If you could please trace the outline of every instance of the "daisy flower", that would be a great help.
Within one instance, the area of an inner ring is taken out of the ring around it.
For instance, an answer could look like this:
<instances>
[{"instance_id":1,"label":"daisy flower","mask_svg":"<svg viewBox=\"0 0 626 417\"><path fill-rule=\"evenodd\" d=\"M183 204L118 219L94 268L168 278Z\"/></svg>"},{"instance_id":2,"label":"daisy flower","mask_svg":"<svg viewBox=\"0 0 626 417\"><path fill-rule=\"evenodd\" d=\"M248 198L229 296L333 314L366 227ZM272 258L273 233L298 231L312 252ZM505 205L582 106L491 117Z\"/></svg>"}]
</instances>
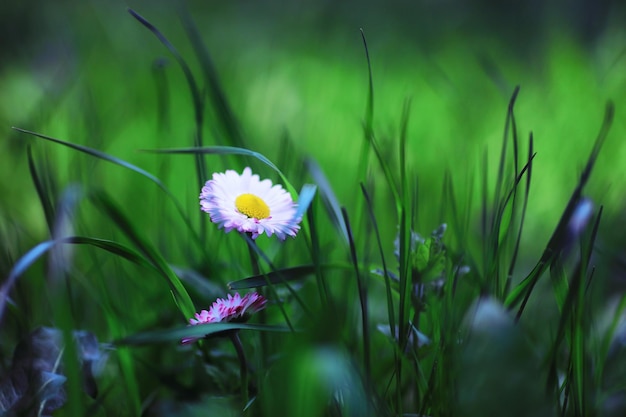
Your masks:
<instances>
[{"instance_id":1,"label":"daisy flower","mask_svg":"<svg viewBox=\"0 0 626 417\"><path fill-rule=\"evenodd\" d=\"M237 293L233 296L229 294L226 299L218 298L212 305L209 310L203 310L199 313L195 313L194 318L189 319L189 326L208 323L231 322L242 323L248 321L253 314L265 308L267 302L266 298L255 292L251 292L242 297ZM182 344L187 344L192 343L203 337L190 337L182 339Z\"/></svg>"},{"instance_id":2,"label":"daisy flower","mask_svg":"<svg viewBox=\"0 0 626 417\"><path fill-rule=\"evenodd\" d=\"M227 232L235 229L242 233L250 233L253 240L264 232L269 236L275 234L280 240L285 240L287 236L295 237L299 229L300 218L296 218L297 204L293 202L291 195L278 184L273 185L271 180L267 179L261 180L258 175L252 173L250 168L246 167L240 176L235 170L228 170L223 173L214 173L212 179L206 182L199 196L200 200L201 210L209 214L212 222L216 223Z\"/></svg>"}]
</instances>

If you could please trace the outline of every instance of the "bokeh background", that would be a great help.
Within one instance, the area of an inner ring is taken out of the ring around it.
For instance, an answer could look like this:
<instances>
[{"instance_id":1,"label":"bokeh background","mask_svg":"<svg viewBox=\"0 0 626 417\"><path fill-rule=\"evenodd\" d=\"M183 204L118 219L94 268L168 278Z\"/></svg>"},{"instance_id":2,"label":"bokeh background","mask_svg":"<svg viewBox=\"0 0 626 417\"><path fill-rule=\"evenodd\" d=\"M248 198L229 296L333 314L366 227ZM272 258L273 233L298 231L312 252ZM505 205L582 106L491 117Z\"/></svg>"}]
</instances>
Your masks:
<instances>
[{"instance_id":1,"label":"bokeh background","mask_svg":"<svg viewBox=\"0 0 626 417\"><path fill-rule=\"evenodd\" d=\"M367 93L367 68L359 28L363 29L368 40L373 69L375 96L375 126L382 144L397 137L404 102L411 100L408 159L421 181L421 205L430 225L439 209L428 201L439 198L442 176L447 168L461 178L476 177L481 168L484 149L488 149L490 166L495 169L508 101L515 85L522 86L516 110L522 139L533 131L537 155L530 210L534 215L527 236L545 240L545 226L557 220L598 130L607 99L616 102L615 123L592 180L590 195L613 218L623 213L626 157L625 132L626 63L625 6L619 1L565 1L544 2L452 1L335 2L311 1L286 2L276 1L188 2L188 8L207 45L250 147L276 160L286 136L296 152L313 157L329 172L355 172L362 137L362 125ZM126 11L130 6L157 26L196 70L197 62L177 13L178 2L61 1L52 3L32 1L0 5L0 61L0 122L4 129L0 167L3 177L3 219L18 213L31 215L30 227L41 227L30 191L23 149L26 138L9 129L16 126L101 149L151 170L163 160L137 153L136 149L190 145L193 132L193 112L189 92L180 69L159 42ZM356 186L343 175L329 176L340 196ZM53 168L70 181L75 159L66 159ZM178 174L167 183L195 194L192 184ZM132 195L138 186L125 180L116 191ZM166 114L159 110L158 94L166 94ZM207 144L219 143L207 125Z\"/></svg>"},{"instance_id":2,"label":"bokeh background","mask_svg":"<svg viewBox=\"0 0 626 417\"><path fill-rule=\"evenodd\" d=\"M0 2L0 263L0 274L4 279L16 260L30 248L49 237L48 225L29 171L27 152L29 146L53 206L72 183L109 193L143 234L152 240L169 263L196 269L220 284L249 275L248 263L219 257L236 247L235 238L211 229L208 236L218 241L203 253L163 192L143 177L106 162L10 129L14 126L97 149L139 166L161 179L197 225L201 223L198 202L199 187L192 156L154 155L140 150L192 146L195 132L194 109L187 81L175 59L153 35L126 11L130 7L154 24L180 52L203 90L202 68L179 14L183 6L192 18L220 76L221 84L239 123L244 146L267 156L281 168L296 187L312 180L302 162L306 157L317 161L340 201L353 215L361 205L359 161L364 141L363 129L368 93L368 69L360 28L367 38L374 83L374 132L386 159L396 171L403 110L410 102L406 157L410 176L417 188L416 228L425 235L450 218L442 208L444 178L448 174L478 248L482 177L487 170L489 190L495 182L508 102L517 84L521 89L514 109L524 153L530 131L534 136L535 161L517 279L527 274L546 244L578 180L601 125L607 100L615 102L615 120L584 194L605 209L595 252L601 257L602 288L611 291L626 288L626 106L626 5L620 0L501 1L487 0L353 1L66 1ZM161 281L149 281L143 269L94 256L90 250L76 249L78 327L94 329L104 341L148 328L181 325L181 318L162 306L171 301ZM21 309L11 322L11 336L49 321L43 265L20 283L15 299ZM377 220L390 258L397 229L394 202L373 156L370 170ZM83 234L123 240L123 233L83 200L72 217L74 227ZM207 157L209 173L249 163L264 177L277 178L270 169L251 159ZM227 145L215 108L208 107L203 125L204 145ZM101 305L109 297L114 310L108 317L129 318L124 334L116 334L102 322ZM303 241L290 242L292 257L277 264L294 266L308 261ZM322 223L322 244L332 248L337 239L331 226ZM204 281L207 292L194 300L214 299L216 290ZM92 288L91 276L104 275L102 287ZM2 345L3 358L9 358L12 346ZM206 254L215 263L198 267Z\"/></svg>"}]
</instances>

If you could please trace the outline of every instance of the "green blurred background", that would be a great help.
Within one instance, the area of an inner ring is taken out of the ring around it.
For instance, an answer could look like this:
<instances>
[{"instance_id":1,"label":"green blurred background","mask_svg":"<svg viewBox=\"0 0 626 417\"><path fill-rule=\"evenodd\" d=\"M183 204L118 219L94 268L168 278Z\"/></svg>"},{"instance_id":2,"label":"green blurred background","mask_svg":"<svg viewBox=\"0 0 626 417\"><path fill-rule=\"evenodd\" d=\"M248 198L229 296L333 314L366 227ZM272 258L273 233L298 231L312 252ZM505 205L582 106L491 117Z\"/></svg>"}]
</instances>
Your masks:
<instances>
[{"instance_id":1,"label":"green blurred background","mask_svg":"<svg viewBox=\"0 0 626 417\"><path fill-rule=\"evenodd\" d=\"M323 167L341 203L352 208L359 197L357 163L363 140L363 125L367 95L367 66L359 28L363 29L368 41L374 77L374 130L391 161L395 161L403 106L410 99L408 161L412 176L419 179L418 226L429 231L445 219L441 213L442 185L446 170L451 172L460 201L468 201L470 224L478 222L479 186L485 150L491 182L495 177L508 101L515 85L522 85L515 112L524 146L530 130L534 133L536 156L522 258L534 259L542 249L571 193L600 126L607 99L616 103L616 118L586 193L599 205L605 205L605 235L617 252L623 254L623 234L618 226L624 221L626 158L626 7L619 1L502 2L482 0L464 1L293 1L193 1L186 4L214 61L230 103L239 118L246 146L281 164L296 185L309 180L301 168L301 157L311 156ZM191 212L197 210L198 188L190 157L165 157L136 152L140 149L191 146L194 133L193 106L184 76L165 48L126 11L129 6L153 23L176 46L201 81L198 63L178 14L180 1L71 1L43 2L4 2L0 8L0 102L2 199L0 217L8 253L3 270L23 250L46 236L45 222L28 173L25 145L34 142L34 153L48 162L52 181L61 189L73 181L106 189L148 230L160 221L154 209L163 199L144 178L69 150L38 141L10 129L15 126L100 149L135 164L161 177ZM209 108L204 129L206 145L223 144ZM379 210L392 210L393 204L381 178L376 181ZM390 215L383 229L384 241L392 242L396 220ZM209 172L226 168L221 159L209 159ZM84 222L97 222L95 215L87 215ZM381 174L372 158L372 174Z\"/></svg>"}]
</instances>

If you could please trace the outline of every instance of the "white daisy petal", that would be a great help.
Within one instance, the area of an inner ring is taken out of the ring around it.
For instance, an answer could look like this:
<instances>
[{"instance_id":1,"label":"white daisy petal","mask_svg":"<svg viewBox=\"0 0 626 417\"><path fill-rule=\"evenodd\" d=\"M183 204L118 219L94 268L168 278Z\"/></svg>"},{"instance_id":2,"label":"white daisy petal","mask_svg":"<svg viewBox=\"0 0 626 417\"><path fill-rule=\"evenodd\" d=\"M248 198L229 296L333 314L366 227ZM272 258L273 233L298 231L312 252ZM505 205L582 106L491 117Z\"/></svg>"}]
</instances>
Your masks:
<instances>
[{"instance_id":1,"label":"white daisy petal","mask_svg":"<svg viewBox=\"0 0 626 417\"><path fill-rule=\"evenodd\" d=\"M240 176L235 170L228 170L223 173L214 173L211 180L207 181L200 194L200 202L201 210L209 214L211 221L217 224L227 232L235 229L242 233L249 233L253 239L264 233L269 237L274 234L283 241L288 236L295 237L299 229L300 218L296 218L297 204L293 202L291 195L278 184L274 185L270 179L261 180L257 174L253 174L250 168L246 167Z\"/></svg>"}]
</instances>

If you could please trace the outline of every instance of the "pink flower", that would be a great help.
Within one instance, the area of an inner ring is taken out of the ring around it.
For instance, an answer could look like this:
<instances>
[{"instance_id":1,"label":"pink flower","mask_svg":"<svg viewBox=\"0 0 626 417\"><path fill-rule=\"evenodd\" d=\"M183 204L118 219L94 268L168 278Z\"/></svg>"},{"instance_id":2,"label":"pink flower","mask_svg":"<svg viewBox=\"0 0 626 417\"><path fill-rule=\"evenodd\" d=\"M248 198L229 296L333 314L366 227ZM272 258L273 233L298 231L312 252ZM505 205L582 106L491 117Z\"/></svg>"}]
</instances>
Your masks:
<instances>
[{"instance_id":1,"label":"pink flower","mask_svg":"<svg viewBox=\"0 0 626 417\"><path fill-rule=\"evenodd\" d=\"M247 321L253 314L265 308L267 302L266 298L255 292L245 294L243 298L236 292L234 296L229 294L226 299L218 298L212 305L209 310L203 310L199 313L195 313L194 318L189 319L189 325L193 325L209 323L230 322L242 323ZM203 337L189 337L182 339L182 344L187 344L192 343Z\"/></svg>"}]
</instances>

